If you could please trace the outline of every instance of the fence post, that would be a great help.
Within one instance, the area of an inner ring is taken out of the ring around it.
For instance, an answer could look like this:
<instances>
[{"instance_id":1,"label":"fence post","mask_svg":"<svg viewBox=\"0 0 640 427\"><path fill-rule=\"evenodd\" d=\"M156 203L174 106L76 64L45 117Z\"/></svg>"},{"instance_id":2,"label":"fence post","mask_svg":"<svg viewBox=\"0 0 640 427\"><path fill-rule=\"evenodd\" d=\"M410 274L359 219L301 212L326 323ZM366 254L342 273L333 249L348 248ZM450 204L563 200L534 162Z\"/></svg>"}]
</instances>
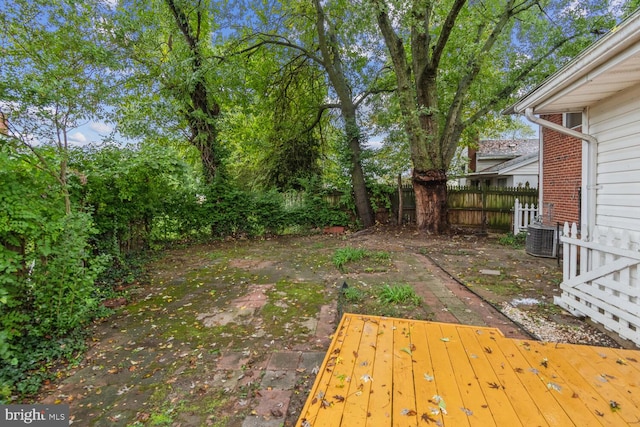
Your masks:
<instances>
[{"instance_id":1,"label":"fence post","mask_svg":"<svg viewBox=\"0 0 640 427\"><path fill-rule=\"evenodd\" d=\"M402 175L398 173L398 225L402 225L403 221L403 198L402 179Z\"/></svg>"},{"instance_id":2,"label":"fence post","mask_svg":"<svg viewBox=\"0 0 640 427\"><path fill-rule=\"evenodd\" d=\"M514 215L513 232L514 236L520 233L520 216L521 215L520 210L521 208L520 203L518 198L516 198L514 204Z\"/></svg>"},{"instance_id":3,"label":"fence post","mask_svg":"<svg viewBox=\"0 0 640 427\"><path fill-rule=\"evenodd\" d=\"M563 277L566 281L569 279L570 265L570 244L565 241L563 244ZM563 236L571 237L570 234L569 223L565 221L563 229Z\"/></svg>"},{"instance_id":4,"label":"fence post","mask_svg":"<svg viewBox=\"0 0 640 427\"><path fill-rule=\"evenodd\" d=\"M577 261L578 247L572 244L569 249L569 259L570 265L569 278L573 278L577 276ZM577 226L575 222L573 222L571 228L570 233L570 237L574 239L578 239L578 235Z\"/></svg>"},{"instance_id":5,"label":"fence post","mask_svg":"<svg viewBox=\"0 0 640 427\"><path fill-rule=\"evenodd\" d=\"M532 203L530 207L531 208L529 212L527 212L527 217L526 221L527 221L526 225L533 223L535 219L538 215L538 208Z\"/></svg>"}]
</instances>

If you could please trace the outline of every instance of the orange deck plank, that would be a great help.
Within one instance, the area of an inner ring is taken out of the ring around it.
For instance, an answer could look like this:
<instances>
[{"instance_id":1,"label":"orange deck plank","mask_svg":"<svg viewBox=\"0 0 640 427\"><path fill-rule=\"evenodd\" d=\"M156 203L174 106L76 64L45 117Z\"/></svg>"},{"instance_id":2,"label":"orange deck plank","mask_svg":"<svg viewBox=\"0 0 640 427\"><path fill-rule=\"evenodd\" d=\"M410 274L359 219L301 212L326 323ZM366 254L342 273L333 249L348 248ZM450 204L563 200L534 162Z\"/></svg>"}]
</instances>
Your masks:
<instances>
[{"instance_id":1,"label":"orange deck plank","mask_svg":"<svg viewBox=\"0 0 640 427\"><path fill-rule=\"evenodd\" d=\"M496 329L490 328L350 314L345 314L341 320L296 426L301 427L365 426L372 427L408 427L425 425L458 426L610 426L640 423L640 351L561 344L560 345L506 338ZM438 403L440 398L447 406Z\"/></svg>"}]
</instances>

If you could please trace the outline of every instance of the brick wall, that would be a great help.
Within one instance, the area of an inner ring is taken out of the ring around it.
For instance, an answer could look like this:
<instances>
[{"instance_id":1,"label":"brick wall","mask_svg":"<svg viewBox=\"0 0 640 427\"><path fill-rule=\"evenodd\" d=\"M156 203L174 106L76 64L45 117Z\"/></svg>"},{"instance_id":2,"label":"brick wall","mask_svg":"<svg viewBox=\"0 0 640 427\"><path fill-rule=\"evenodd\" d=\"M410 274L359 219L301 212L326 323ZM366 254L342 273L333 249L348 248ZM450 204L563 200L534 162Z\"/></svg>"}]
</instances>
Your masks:
<instances>
[{"instance_id":1,"label":"brick wall","mask_svg":"<svg viewBox=\"0 0 640 427\"><path fill-rule=\"evenodd\" d=\"M563 223L566 221L570 223L574 222L579 223L579 206L581 179L582 151L582 143L579 139L558 133L550 129L542 128L543 146L543 156L542 215L544 224L555 226L557 222ZM556 114L541 117L547 120L562 125L562 114Z\"/></svg>"}]
</instances>

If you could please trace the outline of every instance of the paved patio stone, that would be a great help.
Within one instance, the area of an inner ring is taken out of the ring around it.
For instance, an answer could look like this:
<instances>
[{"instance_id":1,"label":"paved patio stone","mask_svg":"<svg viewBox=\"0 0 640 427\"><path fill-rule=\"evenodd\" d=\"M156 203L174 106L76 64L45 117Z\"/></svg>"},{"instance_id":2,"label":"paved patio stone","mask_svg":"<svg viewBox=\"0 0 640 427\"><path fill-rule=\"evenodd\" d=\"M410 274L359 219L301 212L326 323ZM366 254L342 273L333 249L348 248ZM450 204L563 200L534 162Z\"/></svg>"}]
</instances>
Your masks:
<instances>
[{"instance_id":1,"label":"paved patio stone","mask_svg":"<svg viewBox=\"0 0 640 427\"><path fill-rule=\"evenodd\" d=\"M221 369L232 370L239 369L249 361L248 357L243 355L243 353L239 352L235 352L225 352L218 361L217 369Z\"/></svg>"},{"instance_id":2,"label":"paved patio stone","mask_svg":"<svg viewBox=\"0 0 640 427\"><path fill-rule=\"evenodd\" d=\"M254 408L254 414L265 419L280 419L282 422L285 414L286 414L292 393L290 390L260 390L260 398L257 407Z\"/></svg>"},{"instance_id":3,"label":"paved patio stone","mask_svg":"<svg viewBox=\"0 0 640 427\"><path fill-rule=\"evenodd\" d=\"M296 380L296 371L285 371L283 370L275 371L267 370L262 380L261 387L265 389L274 389L287 390L292 389L295 384Z\"/></svg>"},{"instance_id":4,"label":"paved patio stone","mask_svg":"<svg viewBox=\"0 0 640 427\"><path fill-rule=\"evenodd\" d=\"M323 361L325 356L325 352L306 352L302 354L301 360L298 368L304 369L306 372L311 373L315 369L319 369Z\"/></svg>"},{"instance_id":5,"label":"paved patio stone","mask_svg":"<svg viewBox=\"0 0 640 427\"><path fill-rule=\"evenodd\" d=\"M267 370L293 370L297 369L301 356L301 352L296 351L294 352L276 352L271 355L269 361L267 365Z\"/></svg>"},{"instance_id":6,"label":"paved patio stone","mask_svg":"<svg viewBox=\"0 0 640 427\"><path fill-rule=\"evenodd\" d=\"M281 427L283 423L283 419L274 419L266 420L262 417L253 416L249 416L243 420L242 427Z\"/></svg>"}]
</instances>

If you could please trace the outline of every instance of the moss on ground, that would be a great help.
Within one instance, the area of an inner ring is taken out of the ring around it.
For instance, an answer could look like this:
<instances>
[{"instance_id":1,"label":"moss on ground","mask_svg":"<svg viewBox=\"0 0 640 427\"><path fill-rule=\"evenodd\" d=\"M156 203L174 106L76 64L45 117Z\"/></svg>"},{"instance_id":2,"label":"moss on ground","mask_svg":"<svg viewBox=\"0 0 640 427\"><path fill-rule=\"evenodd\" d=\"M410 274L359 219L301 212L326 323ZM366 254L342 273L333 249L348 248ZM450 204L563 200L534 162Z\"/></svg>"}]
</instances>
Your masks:
<instances>
[{"instance_id":1,"label":"moss on ground","mask_svg":"<svg viewBox=\"0 0 640 427\"><path fill-rule=\"evenodd\" d=\"M268 300L260 313L263 319L268 334L275 336L289 337L297 341L305 340L310 331L306 323L310 318L315 318L320 310L321 306L328 303L330 299L323 284L316 283L283 281L278 282L267 294Z\"/></svg>"}]
</instances>

